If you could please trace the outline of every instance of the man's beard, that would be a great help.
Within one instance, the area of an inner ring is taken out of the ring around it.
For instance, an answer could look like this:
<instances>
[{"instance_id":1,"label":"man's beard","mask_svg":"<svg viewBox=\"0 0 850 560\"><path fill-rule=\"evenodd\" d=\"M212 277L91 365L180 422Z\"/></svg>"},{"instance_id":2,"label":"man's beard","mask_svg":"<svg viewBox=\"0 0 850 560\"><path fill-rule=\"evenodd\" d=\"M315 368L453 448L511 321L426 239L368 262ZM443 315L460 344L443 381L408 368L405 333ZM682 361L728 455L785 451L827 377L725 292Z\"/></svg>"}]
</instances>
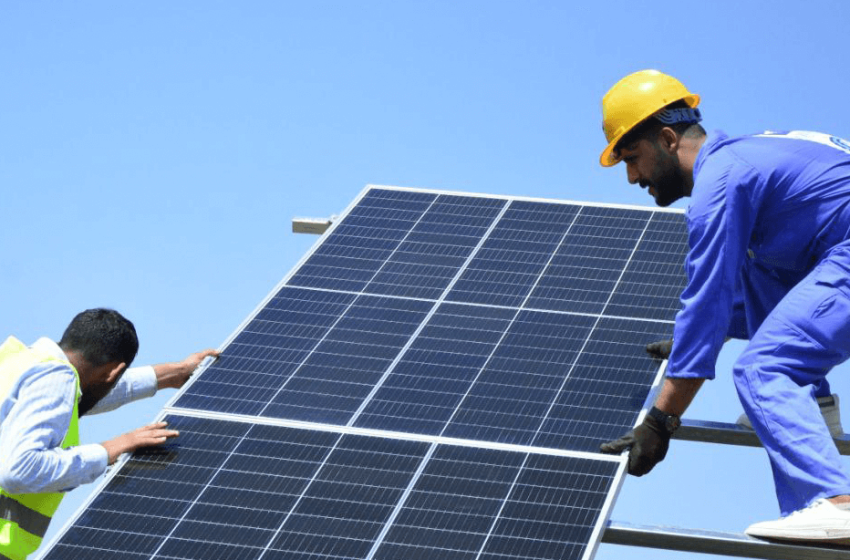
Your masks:
<instances>
[{"instance_id":1,"label":"man's beard","mask_svg":"<svg viewBox=\"0 0 850 560\"><path fill-rule=\"evenodd\" d=\"M677 155L669 155L662 152L659 147L657 150L657 161L654 169L651 184L655 192L655 200L657 205L661 207L666 207L685 196L685 177L679 164Z\"/></svg>"},{"instance_id":2,"label":"man's beard","mask_svg":"<svg viewBox=\"0 0 850 560\"><path fill-rule=\"evenodd\" d=\"M99 384L88 388L83 393L78 404L78 416L82 417L87 413L105 396L110 392L117 382L117 378L114 382Z\"/></svg>"}]
</instances>

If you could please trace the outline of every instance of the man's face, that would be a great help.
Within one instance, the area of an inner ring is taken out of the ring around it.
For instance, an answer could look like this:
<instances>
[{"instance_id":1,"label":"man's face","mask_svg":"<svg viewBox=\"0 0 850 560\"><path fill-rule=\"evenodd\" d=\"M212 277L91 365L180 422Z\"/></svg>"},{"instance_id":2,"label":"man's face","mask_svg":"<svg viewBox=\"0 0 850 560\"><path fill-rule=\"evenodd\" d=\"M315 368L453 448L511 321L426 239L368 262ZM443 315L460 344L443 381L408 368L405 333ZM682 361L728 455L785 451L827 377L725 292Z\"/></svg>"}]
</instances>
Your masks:
<instances>
[{"instance_id":1,"label":"man's face","mask_svg":"<svg viewBox=\"0 0 850 560\"><path fill-rule=\"evenodd\" d=\"M626 166L628 181L632 184L639 184L643 188L648 188L657 205L663 207L668 206L686 195L686 187L684 177L679 164L677 155L664 151L658 142L642 139L631 145L620 148L619 153Z\"/></svg>"},{"instance_id":2,"label":"man's face","mask_svg":"<svg viewBox=\"0 0 850 560\"><path fill-rule=\"evenodd\" d=\"M119 364L115 362L110 363L100 367L96 370L95 379L86 386L82 391L82 395L78 405L78 415L82 416L89 412L101 399L109 393L116 384L120 377L127 368L124 366L120 371L119 375L113 379L109 379L109 373L116 368Z\"/></svg>"}]
</instances>

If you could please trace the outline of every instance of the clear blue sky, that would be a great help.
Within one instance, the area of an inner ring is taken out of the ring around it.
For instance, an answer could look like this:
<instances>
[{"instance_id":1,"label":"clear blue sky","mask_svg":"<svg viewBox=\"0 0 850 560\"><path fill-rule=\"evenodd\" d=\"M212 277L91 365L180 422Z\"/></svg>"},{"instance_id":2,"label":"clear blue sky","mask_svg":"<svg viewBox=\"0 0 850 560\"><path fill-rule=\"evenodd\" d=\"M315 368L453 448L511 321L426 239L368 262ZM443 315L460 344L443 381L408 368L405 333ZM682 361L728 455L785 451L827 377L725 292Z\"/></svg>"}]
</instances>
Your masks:
<instances>
[{"instance_id":1,"label":"clear blue sky","mask_svg":"<svg viewBox=\"0 0 850 560\"><path fill-rule=\"evenodd\" d=\"M317 238L290 233L293 216L327 216L339 212L368 183L646 205L653 203L644 191L626 183L624 168L602 169L601 96L620 76L651 67L673 74L702 96L706 127L737 134L797 127L850 137L850 77L846 35L850 4L844 1L590 2L493 1L184 1L176 2L4 2L0 7L0 264L0 337L14 334L28 342L42 335L58 337L75 312L92 306L114 306L135 322L142 341L137 364L179 359L192 350L221 344ZM666 460L648 477L627 479L612 518L623 521L733 531L778 515L768 463L761 450L676 442ZM731 421L741 412L728 371L738 346L725 349L714 380L688 412L690 418ZM98 442L152 420L171 393L164 393L144 403L83 423L84 440ZM706 556L602 545L597 559L698 559ZM50 533L57 531L91 491L91 486L73 492L63 505ZM833 387L850 403L847 366L831 375Z\"/></svg>"}]
</instances>

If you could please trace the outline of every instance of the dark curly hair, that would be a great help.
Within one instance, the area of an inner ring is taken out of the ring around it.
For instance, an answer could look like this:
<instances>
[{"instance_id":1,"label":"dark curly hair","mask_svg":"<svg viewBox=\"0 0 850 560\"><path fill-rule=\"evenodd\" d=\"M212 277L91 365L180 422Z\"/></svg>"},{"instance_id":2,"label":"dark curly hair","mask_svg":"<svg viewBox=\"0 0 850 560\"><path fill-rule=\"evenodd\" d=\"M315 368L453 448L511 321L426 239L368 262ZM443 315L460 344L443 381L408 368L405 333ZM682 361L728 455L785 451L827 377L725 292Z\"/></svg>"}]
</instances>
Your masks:
<instances>
[{"instance_id":1,"label":"dark curly hair","mask_svg":"<svg viewBox=\"0 0 850 560\"><path fill-rule=\"evenodd\" d=\"M128 367L135 357L139 346L136 330L131 322L115 310L102 308L97 308L84 311L74 317L62 336L59 345L64 351L77 351L87 362L96 367L112 362L125 363Z\"/></svg>"}]
</instances>

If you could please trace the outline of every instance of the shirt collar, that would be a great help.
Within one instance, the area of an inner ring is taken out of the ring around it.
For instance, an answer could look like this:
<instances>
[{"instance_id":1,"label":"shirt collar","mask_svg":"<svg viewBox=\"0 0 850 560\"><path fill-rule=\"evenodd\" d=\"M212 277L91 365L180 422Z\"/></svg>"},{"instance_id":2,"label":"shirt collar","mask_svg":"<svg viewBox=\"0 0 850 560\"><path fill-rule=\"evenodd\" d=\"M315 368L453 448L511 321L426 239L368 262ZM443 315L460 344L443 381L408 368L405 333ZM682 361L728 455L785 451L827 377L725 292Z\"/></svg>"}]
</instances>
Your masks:
<instances>
[{"instance_id":1,"label":"shirt collar","mask_svg":"<svg viewBox=\"0 0 850 560\"><path fill-rule=\"evenodd\" d=\"M695 181L706 158L712 153L724 142L728 139L728 135L720 130L716 130L707 134L706 140L701 147L698 153L696 160L694 164L693 177Z\"/></svg>"},{"instance_id":2,"label":"shirt collar","mask_svg":"<svg viewBox=\"0 0 850 560\"><path fill-rule=\"evenodd\" d=\"M32 345L32 349L50 356L57 359L68 362L69 360L67 356L59 346L55 342L50 339L45 337L41 337Z\"/></svg>"},{"instance_id":3,"label":"shirt collar","mask_svg":"<svg viewBox=\"0 0 850 560\"><path fill-rule=\"evenodd\" d=\"M70 361L62 349L52 340L45 337L40 337L31 347L32 349L40 353L46 354L54 358L70 363ZM82 394L81 388L77 382L77 392L76 397L78 402ZM79 378L76 369L72 367L79 380Z\"/></svg>"}]
</instances>

